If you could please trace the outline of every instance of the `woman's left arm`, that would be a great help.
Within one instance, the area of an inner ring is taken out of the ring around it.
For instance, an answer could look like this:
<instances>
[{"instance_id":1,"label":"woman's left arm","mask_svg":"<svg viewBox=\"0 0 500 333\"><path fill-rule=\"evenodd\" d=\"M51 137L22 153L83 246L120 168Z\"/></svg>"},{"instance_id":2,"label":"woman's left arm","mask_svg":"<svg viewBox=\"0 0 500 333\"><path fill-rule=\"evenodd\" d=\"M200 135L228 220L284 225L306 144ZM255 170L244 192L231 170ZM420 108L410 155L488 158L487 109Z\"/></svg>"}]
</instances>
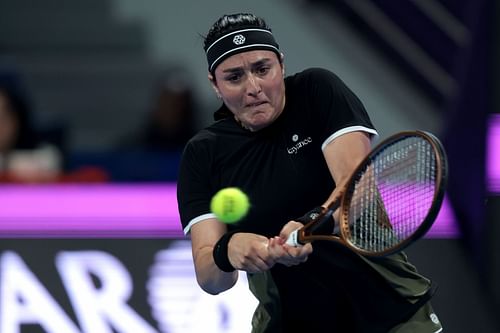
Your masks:
<instances>
[{"instance_id":1,"label":"woman's left arm","mask_svg":"<svg viewBox=\"0 0 500 333\"><path fill-rule=\"evenodd\" d=\"M323 154L331 174L335 182L336 187L323 205L325 207L336 199L344 185L349 179L353 171L359 164L369 153L371 149L370 138L370 134L360 131L345 133L328 144L323 150Z\"/></svg>"}]
</instances>

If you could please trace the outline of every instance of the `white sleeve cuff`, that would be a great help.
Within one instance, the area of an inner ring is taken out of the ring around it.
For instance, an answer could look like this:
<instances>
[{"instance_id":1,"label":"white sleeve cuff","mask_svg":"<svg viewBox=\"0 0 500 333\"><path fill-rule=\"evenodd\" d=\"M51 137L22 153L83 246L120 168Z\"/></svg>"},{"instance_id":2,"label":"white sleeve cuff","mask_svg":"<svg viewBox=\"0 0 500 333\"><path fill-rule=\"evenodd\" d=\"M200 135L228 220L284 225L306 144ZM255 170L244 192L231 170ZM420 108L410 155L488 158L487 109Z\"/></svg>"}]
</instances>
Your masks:
<instances>
[{"instance_id":1,"label":"white sleeve cuff","mask_svg":"<svg viewBox=\"0 0 500 333\"><path fill-rule=\"evenodd\" d=\"M192 226L202 221L213 218L217 218L216 217L213 213L208 213L199 216L191 220L188 224L183 230L185 235L189 234L190 230L191 230Z\"/></svg>"},{"instance_id":2,"label":"white sleeve cuff","mask_svg":"<svg viewBox=\"0 0 500 333\"><path fill-rule=\"evenodd\" d=\"M366 132L367 133L372 134L372 140L378 137L378 134L376 130L363 126L349 126L351 127L346 127L339 130L334 133L326 139L323 143L321 147L323 151L327 145L334 140L340 136L351 132L358 131Z\"/></svg>"}]
</instances>

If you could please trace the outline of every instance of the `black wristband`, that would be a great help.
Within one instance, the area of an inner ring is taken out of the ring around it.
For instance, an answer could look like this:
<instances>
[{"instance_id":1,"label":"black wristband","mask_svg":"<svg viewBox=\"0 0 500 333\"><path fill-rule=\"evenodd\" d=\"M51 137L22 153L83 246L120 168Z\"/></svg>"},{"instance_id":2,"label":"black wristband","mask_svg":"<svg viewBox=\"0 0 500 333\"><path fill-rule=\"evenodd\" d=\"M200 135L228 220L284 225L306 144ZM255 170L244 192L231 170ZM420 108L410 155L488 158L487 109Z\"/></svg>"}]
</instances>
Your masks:
<instances>
[{"instance_id":1,"label":"black wristband","mask_svg":"<svg viewBox=\"0 0 500 333\"><path fill-rule=\"evenodd\" d=\"M319 206L308 212L304 215L298 218L294 219L296 221L301 223L305 225L306 224L318 217L324 210L324 207L320 206Z\"/></svg>"},{"instance_id":2,"label":"black wristband","mask_svg":"<svg viewBox=\"0 0 500 333\"><path fill-rule=\"evenodd\" d=\"M225 272L232 272L236 270L231 264L228 257L228 244L232 236L240 231L234 230L226 233L218 240L213 249L213 258L216 265L219 269Z\"/></svg>"}]
</instances>

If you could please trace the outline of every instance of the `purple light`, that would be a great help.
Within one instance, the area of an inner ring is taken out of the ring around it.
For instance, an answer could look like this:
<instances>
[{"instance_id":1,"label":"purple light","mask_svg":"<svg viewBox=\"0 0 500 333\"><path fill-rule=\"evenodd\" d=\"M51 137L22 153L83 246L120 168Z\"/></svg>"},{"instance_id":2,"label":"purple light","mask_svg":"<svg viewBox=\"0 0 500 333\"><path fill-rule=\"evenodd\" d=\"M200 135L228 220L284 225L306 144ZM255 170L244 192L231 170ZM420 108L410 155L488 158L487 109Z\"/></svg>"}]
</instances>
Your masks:
<instances>
[{"instance_id":1,"label":"purple light","mask_svg":"<svg viewBox=\"0 0 500 333\"><path fill-rule=\"evenodd\" d=\"M487 168L486 172L487 176L487 188L489 192L494 193L500 193L500 115L497 114L490 117L488 134L487 141Z\"/></svg>"},{"instance_id":2,"label":"purple light","mask_svg":"<svg viewBox=\"0 0 500 333\"><path fill-rule=\"evenodd\" d=\"M175 184L137 185L127 185L107 184L105 185L95 185L5 186L0 187L0 238L149 238L184 238L178 214ZM454 215L446 199L440 213L433 227L426 237L431 238L448 238L457 237L459 233L456 225Z\"/></svg>"},{"instance_id":3,"label":"purple light","mask_svg":"<svg viewBox=\"0 0 500 333\"><path fill-rule=\"evenodd\" d=\"M0 190L0 237L157 237L183 237L178 215L175 184L155 185L108 185L101 185L3 186Z\"/></svg>"},{"instance_id":4,"label":"purple light","mask_svg":"<svg viewBox=\"0 0 500 333\"><path fill-rule=\"evenodd\" d=\"M440 211L430 231L427 233L426 238L458 238L460 234L459 230L453 210L451 205L448 200L446 196L445 197L441 207Z\"/></svg>"}]
</instances>

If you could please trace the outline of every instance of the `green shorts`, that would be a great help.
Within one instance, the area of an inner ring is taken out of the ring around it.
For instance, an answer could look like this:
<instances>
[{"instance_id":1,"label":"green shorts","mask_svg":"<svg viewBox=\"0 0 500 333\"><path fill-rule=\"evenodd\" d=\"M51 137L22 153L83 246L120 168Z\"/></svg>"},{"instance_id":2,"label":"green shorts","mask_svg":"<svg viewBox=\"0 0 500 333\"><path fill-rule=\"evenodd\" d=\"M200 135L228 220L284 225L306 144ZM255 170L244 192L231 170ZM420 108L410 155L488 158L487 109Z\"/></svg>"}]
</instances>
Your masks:
<instances>
[{"instance_id":1,"label":"green shorts","mask_svg":"<svg viewBox=\"0 0 500 333\"><path fill-rule=\"evenodd\" d=\"M398 325L391 329L388 333L433 333L444 332L440 322L431 305L430 302L427 302L407 321Z\"/></svg>"}]
</instances>

